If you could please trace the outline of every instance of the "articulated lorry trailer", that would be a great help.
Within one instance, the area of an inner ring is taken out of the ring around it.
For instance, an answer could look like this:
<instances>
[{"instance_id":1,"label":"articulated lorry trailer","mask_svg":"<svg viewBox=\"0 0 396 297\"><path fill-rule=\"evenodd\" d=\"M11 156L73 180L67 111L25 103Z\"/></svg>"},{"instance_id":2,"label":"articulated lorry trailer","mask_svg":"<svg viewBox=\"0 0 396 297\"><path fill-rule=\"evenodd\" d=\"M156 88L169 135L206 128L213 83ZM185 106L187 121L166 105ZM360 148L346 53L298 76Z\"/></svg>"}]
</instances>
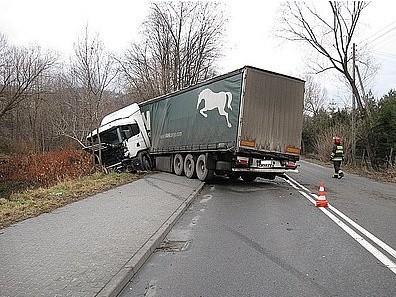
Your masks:
<instances>
[{"instance_id":1,"label":"articulated lorry trailer","mask_svg":"<svg viewBox=\"0 0 396 297\"><path fill-rule=\"evenodd\" d=\"M299 159L302 129L303 113L304 80L252 67L247 66L242 68L181 90L140 103L127 106L104 117L99 128L91 132L88 138L95 153L99 155L99 149L104 166L137 170L147 170L156 169L206 181L210 180L215 174L226 175L233 180L240 177L245 181L253 181L257 176L271 179L288 172L297 172L297 163Z\"/></svg>"}]
</instances>

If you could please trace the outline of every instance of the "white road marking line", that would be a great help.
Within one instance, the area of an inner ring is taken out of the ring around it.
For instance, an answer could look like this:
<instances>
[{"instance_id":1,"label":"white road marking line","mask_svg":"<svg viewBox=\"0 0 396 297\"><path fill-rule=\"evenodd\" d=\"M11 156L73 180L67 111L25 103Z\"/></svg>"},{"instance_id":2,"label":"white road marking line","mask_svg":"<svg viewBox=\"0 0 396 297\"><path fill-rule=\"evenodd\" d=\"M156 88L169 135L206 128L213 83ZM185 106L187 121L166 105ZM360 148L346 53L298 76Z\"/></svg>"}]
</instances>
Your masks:
<instances>
[{"instance_id":1,"label":"white road marking line","mask_svg":"<svg viewBox=\"0 0 396 297\"><path fill-rule=\"evenodd\" d=\"M291 185L294 189L299 190L299 188L287 179L284 179L285 181Z\"/></svg>"},{"instance_id":2,"label":"white road marking line","mask_svg":"<svg viewBox=\"0 0 396 297\"><path fill-rule=\"evenodd\" d=\"M295 180L289 176L287 176L289 179L299 187L309 193L311 192L311 191L302 185L300 184Z\"/></svg>"},{"instance_id":3,"label":"white road marking line","mask_svg":"<svg viewBox=\"0 0 396 297\"><path fill-rule=\"evenodd\" d=\"M338 225L353 238L368 251L380 261L395 274L396 274L396 264L392 261L375 247L358 234L348 226L330 212L325 208L321 207L318 208L323 212L332 220Z\"/></svg>"},{"instance_id":4,"label":"white road marking line","mask_svg":"<svg viewBox=\"0 0 396 297\"><path fill-rule=\"evenodd\" d=\"M331 205L329 203L329 209L330 209L359 231L368 238L374 242L393 257L396 259L396 251L384 242L359 225L340 211ZM294 183L304 189L304 187L298 183L298 182L293 179L289 177ZM317 195L313 194L310 195L313 195L317 200ZM305 187L306 191L311 192L306 188ZM316 203L311 201L311 202L315 204Z\"/></svg>"},{"instance_id":5,"label":"white road marking line","mask_svg":"<svg viewBox=\"0 0 396 297\"><path fill-rule=\"evenodd\" d=\"M326 208L320 207L318 208L338 225L354 239L368 251L380 261L389 269L396 275L396 264L380 251L361 236L343 222L329 211ZM329 208L363 234L369 238L374 242L380 247L386 251L391 255L396 258L395 255L396 254L394 250L386 244L376 237L359 225L345 215L329 204ZM299 191L304 197L308 199L311 203L316 204L316 201L310 196L318 197L314 194L308 194L302 191ZM299 186L303 188L298 182L293 179L289 177L293 182L293 184L287 180L286 181L294 187Z\"/></svg>"},{"instance_id":6,"label":"white road marking line","mask_svg":"<svg viewBox=\"0 0 396 297\"><path fill-rule=\"evenodd\" d=\"M364 235L374 242L393 257L396 259L396 251L388 245L375 236L365 229L356 223L355 222L333 206L329 205L329 209L330 209L342 218L359 231Z\"/></svg>"},{"instance_id":7,"label":"white road marking line","mask_svg":"<svg viewBox=\"0 0 396 297\"><path fill-rule=\"evenodd\" d=\"M310 196L306 193L302 191L298 191L301 192L299 193L306 197L309 201L315 205L316 205L316 201Z\"/></svg>"},{"instance_id":8,"label":"white road marking line","mask_svg":"<svg viewBox=\"0 0 396 297\"><path fill-rule=\"evenodd\" d=\"M295 181L301 188L307 192L312 192L304 186L300 184Z\"/></svg>"}]
</instances>

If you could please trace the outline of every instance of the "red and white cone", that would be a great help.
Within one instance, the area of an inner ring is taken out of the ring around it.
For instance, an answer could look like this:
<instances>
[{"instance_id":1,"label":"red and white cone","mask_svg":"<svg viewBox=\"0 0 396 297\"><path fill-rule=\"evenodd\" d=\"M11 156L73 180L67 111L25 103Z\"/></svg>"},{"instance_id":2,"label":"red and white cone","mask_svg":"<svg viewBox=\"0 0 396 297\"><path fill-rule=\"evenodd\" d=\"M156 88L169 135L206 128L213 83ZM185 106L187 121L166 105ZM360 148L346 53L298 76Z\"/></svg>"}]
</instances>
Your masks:
<instances>
[{"instance_id":1,"label":"red and white cone","mask_svg":"<svg viewBox=\"0 0 396 297\"><path fill-rule=\"evenodd\" d=\"M318 193L318 197L316 201L316 207L328 207L328 202L325 195L324 183L322 182L321 181Z\"/></svg>"}]
</instances>

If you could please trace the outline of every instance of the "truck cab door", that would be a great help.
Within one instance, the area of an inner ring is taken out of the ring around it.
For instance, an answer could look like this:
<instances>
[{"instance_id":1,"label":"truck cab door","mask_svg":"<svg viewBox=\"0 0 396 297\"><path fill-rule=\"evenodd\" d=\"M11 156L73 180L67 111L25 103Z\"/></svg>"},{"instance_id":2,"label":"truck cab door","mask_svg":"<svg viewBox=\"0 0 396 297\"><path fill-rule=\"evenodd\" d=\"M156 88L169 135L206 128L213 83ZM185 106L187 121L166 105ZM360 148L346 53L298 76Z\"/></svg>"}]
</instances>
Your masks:
<instances>
[{"instance_id":1,"label":"truck cab door","mask_svg":"<svg viewBox=\"0 0 396 297\"><path fill-rule=\"evenodd\" d=\"M139 152L143 150L147 149L143 136L141 132L137 123L132 123L134 124L124 125L120 127L121 131L121 135L123 142L127 149L127 151L125 157L127 157L131 158L136 157Z\"/></svg>"}]
</instances>

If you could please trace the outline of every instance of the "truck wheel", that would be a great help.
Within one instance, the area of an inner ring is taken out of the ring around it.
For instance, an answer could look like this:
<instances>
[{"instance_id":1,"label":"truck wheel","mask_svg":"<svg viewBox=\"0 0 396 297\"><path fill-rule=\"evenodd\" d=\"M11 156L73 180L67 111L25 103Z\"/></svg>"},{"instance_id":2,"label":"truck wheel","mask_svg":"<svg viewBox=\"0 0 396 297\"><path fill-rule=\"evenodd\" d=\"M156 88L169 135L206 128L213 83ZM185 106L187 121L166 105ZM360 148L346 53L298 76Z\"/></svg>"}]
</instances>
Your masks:
<instances>
[{"instance_id":1,"label":"truck wheel","mask_svg":"<svg viewBox=\"0 0 396 297\"><path fill-rule=\"evenodd\" d=\"M195 175L195 160L193 156L194 155L189 154L185 157L184 164L184 172L187 178L193 178Z\"/></svg>"},{"instance_id":2,"label":"truck wheel","mask_svg":"<svg viewBox=\"0 0 396 297\"><path fill-rule=\"evenodd\" d=\"M241 175L243 181L248 182L252 182L258 177L254 174L250 173L245 173Z\"/></svg>"},{"instance_id":3,"label":"truck wheel","mask_svg":"<svg viewBox=\"0 0 396 297\"><path fill-rule=\"evenodd\" d=\"M206 156L203 154L201 154L198 158L196 162L196 173L199 180L204 181L208 181L212 179L214 174L214 170L211 170L207 169L207 163Z\"/></svg>"},{"instance_id":4,"label":"truck wheel","mask_svg":"<svg viewBox=\"0 0 396 297\"><path fill-rule=\"evenodd\" d=\"M148 154L143 154L141 160L142 158L141 162L143 169L144 170L148 171L152 170L152 162Z\"/></svg>"},{"instance_id":5,"label":"truck wheel","mask_svg":"<svg viewBox=\"0 0 396 297\"><path fill-rule=\"evenodd\" d=\"M173 165L174 169L174 173L179 176L181 176L183 173L183 169L184 165L183 158L181 154L177 154L174 156Z\"/></svg>"},{"instance_id":6,"label":"truck wheel","mask_svg":"<svg viewBox=\"0 0 396 297\"><path fill-rule=\"evenodd\" d=\"M137 158L139 161L139 165L138 169L145 171L148 171L152 169L152 162L149 156L146 152L140 152L137 157Z\"/></svg>"}]
</instances>

